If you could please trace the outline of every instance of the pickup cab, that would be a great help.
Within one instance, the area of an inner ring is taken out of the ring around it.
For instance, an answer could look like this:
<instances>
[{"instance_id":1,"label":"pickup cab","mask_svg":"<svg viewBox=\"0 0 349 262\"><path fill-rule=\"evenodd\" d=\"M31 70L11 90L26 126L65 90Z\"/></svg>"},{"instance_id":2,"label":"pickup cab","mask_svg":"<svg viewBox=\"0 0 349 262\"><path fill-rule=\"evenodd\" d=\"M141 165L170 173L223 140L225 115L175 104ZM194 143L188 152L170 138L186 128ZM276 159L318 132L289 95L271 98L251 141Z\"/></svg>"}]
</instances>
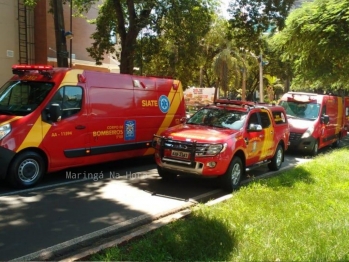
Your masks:
<instances>
[{"instance_id":1,"label":"pickup cab","mask_svg":"<svg viewBox=\"0 0 349 262\"><path fill-rule=\"evenodd\" d=\"M284 153L288 148L290 132L285 110L283 107L275 105L257 104L249 102L220 99L213 104L204 107L183 123L167 129L159 135L154 135L152 145L155 149L155 159L159 175L166 180L174 179L178 175L195 175L203 177L219 177L222 188L228 191L238 190L241 181L247 171L267 164L270 170L279 170L284 160Z\"/></svg>"}]
</instances>

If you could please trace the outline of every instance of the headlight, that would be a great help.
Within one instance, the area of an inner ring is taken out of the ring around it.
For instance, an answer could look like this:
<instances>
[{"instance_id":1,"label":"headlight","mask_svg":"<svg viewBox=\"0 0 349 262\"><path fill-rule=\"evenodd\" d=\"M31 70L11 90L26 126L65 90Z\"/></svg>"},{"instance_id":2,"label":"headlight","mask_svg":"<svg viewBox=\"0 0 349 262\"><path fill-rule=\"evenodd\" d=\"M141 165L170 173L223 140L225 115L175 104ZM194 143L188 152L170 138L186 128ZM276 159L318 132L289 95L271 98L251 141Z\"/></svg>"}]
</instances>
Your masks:
<instances>
[{"instance_id":1,"label":"headlight","mask_svg":"<svg viewBox=\"0 0 349 262\"><path fill-rule=\"evenodd\" d=\"M6 135L10 133L11 129L11 125L10 124L6 124L1 126L0 127L0 140L3 139Z\"/></svg>"},{"instance_id":2,"label":"headlight","mask_svg":"<svg viewBox=\"0 0 349 262\"><path fill-rule=\"evenodd\" d=\"M152 145L153 147L158 146L161 144L161 138L157 136L154 136L153 139Z\"/></svg>"},{"instance_id":3,"label":"headlight","mask_svg":"<svg viewBox=\"0 0 349 262\"><path fill-rule=\"evenodd\" d=\"M306 138L310 137L313 133L314 129L314 126L312 126L308 128L302 136L301 138Z\"/></svg>"},{"instance_id":4,"label":"headlight","mask_svg":"<svg viewBox=\"0 0 349 262\"><path fill-rule=\"evenodd\" d=\"M205 155L216 155L221 152L225 150L226 146L226 144L222 145L224 144L213 144L215 145L211 145L208 147Z\"/></svg>"}]
</instances>

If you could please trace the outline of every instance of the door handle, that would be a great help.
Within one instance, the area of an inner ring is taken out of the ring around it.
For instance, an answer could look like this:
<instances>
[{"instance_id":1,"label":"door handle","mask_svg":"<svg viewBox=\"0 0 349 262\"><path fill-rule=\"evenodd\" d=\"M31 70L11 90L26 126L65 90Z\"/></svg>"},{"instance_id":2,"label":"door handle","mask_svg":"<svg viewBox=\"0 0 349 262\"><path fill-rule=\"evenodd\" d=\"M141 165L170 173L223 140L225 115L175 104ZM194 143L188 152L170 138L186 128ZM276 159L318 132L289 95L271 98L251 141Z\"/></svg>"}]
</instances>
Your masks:
<instances>
[{"instance_id":1,"label":"door handle","mask_svg":"<svg viewBox=\"0 0 349 262\"><path fill-rule=\"evenodd\" d=\"M82 125L78 125L74 128L80 130L87 128L86 127Z\"/></svg>"}]
</instances>

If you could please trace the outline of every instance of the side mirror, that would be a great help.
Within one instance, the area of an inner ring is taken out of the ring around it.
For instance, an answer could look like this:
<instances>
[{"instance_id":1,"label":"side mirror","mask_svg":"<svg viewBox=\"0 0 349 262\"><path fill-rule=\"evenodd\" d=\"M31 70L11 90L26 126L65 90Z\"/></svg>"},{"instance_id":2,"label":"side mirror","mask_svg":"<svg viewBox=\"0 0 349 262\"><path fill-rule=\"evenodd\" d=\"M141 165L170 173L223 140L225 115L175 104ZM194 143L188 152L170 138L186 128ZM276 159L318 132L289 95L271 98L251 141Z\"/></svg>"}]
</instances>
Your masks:
<instances>
[{"instance_id":1,"label":"side mirror","mask_svg":"<svg viewBox=\"0 0 349 262\"><path fill-rule=\"evenodd\" d=\"M321 120L320 118L321 123L326 125L327 124L329 123L329 116L328 115L325 115L321 116Z\"/></svg>"},{"instance_id":2,"label":"side mirror","mask_svg":"<svg viewBox=\"0 0 349 262\"><path fill-rule=\"evenodd\" d=\"M262 131L262 126L258 124L250 124L248 127L248 131Z\"/></svg>"},{"instance_id":3,"label":"side mirror","mask_svg":"<svg viewBox=\"0 0 349 262\"><path fill-rule=\"evenodd\" d=\"M51 104L49 108L49 110L50 120L54 122L57 122L61 120L61 109L59 104Z\"/></svg>"}]
</instances>

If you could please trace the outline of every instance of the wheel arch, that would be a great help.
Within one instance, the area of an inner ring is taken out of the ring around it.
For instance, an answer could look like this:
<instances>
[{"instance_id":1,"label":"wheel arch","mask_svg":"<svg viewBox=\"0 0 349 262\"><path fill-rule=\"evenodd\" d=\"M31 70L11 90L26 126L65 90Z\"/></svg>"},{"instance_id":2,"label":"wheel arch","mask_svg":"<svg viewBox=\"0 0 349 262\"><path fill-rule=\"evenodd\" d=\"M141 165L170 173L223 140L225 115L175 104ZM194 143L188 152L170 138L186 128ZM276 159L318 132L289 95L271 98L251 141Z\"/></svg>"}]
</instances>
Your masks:
<instances>
[{"instance_id":1,"label":"wheel arch","mask_svg":"<svg viewBox=\"0 0 349 262\"><path fill-rule=\"evenodd\" d=\"M44 161L45 167L44 173L46 173L48 169L48 158L46 154L42 149L35 147L28 147L16 153L16 154L12 159L8 168L8 170L9 170L11 166L15 160L17 156L26 152L34 152L40 155ZM7 175L8 177L8 172L7 173L6 177Z\"/></svg>"},{"instance_id":2,"label":"wheel arch","mask_svg":"<svg viewBox=\"0 0 349 262\"><path fill-rule=\"evenodd\" d=\"M245 174L246 166L246 157L244 151L240 149L241 150L236 151L234 155L232 157L230 163L234 158L234 157L238 156L241 159L243 167L243 171Z\"/></svg>"},{"instance_id":3,"label":"wheel arch","mask_svg":"<svg viewBox=\"0 0 349 262\"><path fill-rule=\"evenodd\" d=\"M281 145L283 150L283 152L285 152L285 148L286 146L284 140L280 140L275 148L275 152L276 154L277 146L280 145ZM284 162L285 158L285 153L283 153L282 161Z\"/></svg>"}]
</instances>

